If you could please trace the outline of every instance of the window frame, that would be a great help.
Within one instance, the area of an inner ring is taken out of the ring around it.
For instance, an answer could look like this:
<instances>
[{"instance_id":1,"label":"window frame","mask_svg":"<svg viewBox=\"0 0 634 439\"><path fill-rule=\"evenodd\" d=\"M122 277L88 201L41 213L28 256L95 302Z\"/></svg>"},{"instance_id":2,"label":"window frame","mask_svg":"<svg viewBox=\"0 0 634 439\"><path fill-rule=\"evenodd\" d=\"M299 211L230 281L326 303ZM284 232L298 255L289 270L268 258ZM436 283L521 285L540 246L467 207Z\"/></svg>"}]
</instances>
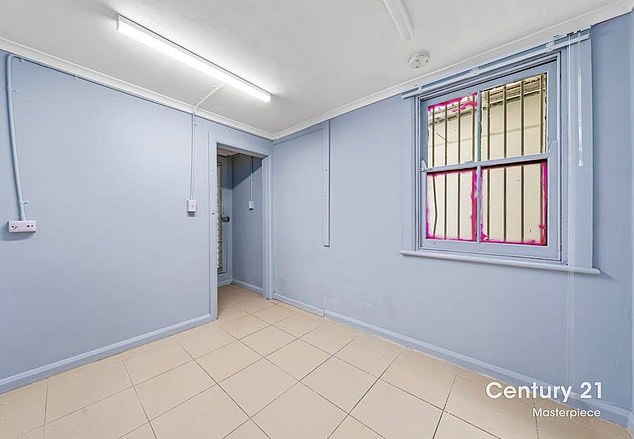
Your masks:
<instances>
[{"instance_id":1,"label":"window frame","mask_svg":"<svg viewBox=\"0 0 634 439\"><path fill-rule=\"evenodd\" d=\"M562 151L560 147L562 116L561 108L562 94L561 65L559 52L532 61L497 70L485 75L480 75L416 97L415 109L416 113L417 134L415 144L416 166L416 243L418 251L436 251L491 256L501 256L509 258L534 259L556 262L562 262L562 226L564 222L562 214L562 188L563 162ZM504 164L509 165L533 162L537 159L546 159L548 172L547 235L547 245L484 242L478 240L481 238L480 225L483 218L480 201L477 206L478 218L476 224L478 241L470 241L428 238L426 233L427 217L427 174L447 170L475 170L477 174L478 201L482 196L482 170L496 164ZM476 151L480 152L481 142L481 128L480 119L482 102L481 91L536 75L542 73L547 73L547 115L545 153L528 156L470 162L454 165L429 167L427 137L428 122L427 115L428 106L471 94L477 92L476 135Z\"/></svg>"}]
</instances>

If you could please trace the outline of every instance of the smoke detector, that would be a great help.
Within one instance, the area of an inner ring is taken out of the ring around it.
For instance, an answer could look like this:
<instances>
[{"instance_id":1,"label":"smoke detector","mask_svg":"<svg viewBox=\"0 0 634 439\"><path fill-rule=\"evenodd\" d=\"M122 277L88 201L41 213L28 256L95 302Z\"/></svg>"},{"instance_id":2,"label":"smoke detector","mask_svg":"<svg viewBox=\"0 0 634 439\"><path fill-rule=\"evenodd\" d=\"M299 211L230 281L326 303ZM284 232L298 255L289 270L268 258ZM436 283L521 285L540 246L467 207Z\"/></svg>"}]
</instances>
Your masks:
<instances>
[{"instance_id":1,"label":"smoke detector","mask_svg":"<svg viewBox=\"0 0 634 439\"><path fill-rule=\"evenodd\" d=\"M416 53L411 56L408 63L409 63L410 68L415 69L413 70L419 69L427 65L430 59L430 55L428 51L424 50Z\"/></svg>"}]
</instances>

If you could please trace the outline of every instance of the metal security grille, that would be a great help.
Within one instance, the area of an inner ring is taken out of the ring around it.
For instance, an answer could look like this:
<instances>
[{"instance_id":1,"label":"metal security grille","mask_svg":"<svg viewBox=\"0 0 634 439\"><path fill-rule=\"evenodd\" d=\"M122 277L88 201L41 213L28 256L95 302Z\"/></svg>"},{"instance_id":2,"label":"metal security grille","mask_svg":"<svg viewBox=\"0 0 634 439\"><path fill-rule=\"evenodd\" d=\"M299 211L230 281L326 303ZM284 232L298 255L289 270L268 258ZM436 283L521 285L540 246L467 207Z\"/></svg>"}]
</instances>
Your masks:
<instances>
[{"instance_id":1,"label":"metal security grille","mask_svg":"<svg viewBox=\"0 0 634 439\"><path fill-rule=\"evenodd\" d=\"M547 246L547 192L548 154L546 147L547 100L547 72L503 84L427 106L426 228L425 235L427 239L538 245Z\"/></svg>"},{"instance_id":2,"label":"metal security grille","mask_svg":"<svg viewBox=\"0 0 634 439\"><path fill-rule=\"evenodd\" d=\"M217 182L217 225L216 223L217 231L217 269L218 273L224 272L223 261L223 236L222 229L223 231L222 222L222 175L223 169L222 165L219 161L217 164L217 171L216 175L217 179L216 184Z\"/></svg>"}]
</instances>

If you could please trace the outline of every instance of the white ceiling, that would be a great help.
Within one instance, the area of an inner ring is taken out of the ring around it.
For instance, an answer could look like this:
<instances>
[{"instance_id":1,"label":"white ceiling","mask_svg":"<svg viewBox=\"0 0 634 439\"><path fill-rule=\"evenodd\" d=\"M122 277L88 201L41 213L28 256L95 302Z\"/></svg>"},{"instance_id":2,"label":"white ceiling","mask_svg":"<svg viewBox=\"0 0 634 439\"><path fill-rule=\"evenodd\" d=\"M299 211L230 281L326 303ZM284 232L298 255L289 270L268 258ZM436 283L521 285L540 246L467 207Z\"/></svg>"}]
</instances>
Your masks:
<instances>
[{"instance_id":1,"label":"white ceiling","mask_svg":"<svg viewBox=\"0 0 634 439\"><path fill-rule=\"evenodd\" d=\"M155 31L271 92L273 96L271 103L263 103L227 86L220 89L201 108L201 115L271 138L277 138L346 111L397 93L419 81L426 81L515 50L545 41L555 35L574 30L631 10L633 0L451 0L439 1L405 0L414 26L414 37L407 42L401 38L381 0L2 0L0 20L0 47L78 74L189 110L217 84L202 74L172 61L115 31L115 16L121 14ZM407 62L410 56L419 49L428 49L432 60L423 70L410 70Z\"/></svg>"}]
</instances>

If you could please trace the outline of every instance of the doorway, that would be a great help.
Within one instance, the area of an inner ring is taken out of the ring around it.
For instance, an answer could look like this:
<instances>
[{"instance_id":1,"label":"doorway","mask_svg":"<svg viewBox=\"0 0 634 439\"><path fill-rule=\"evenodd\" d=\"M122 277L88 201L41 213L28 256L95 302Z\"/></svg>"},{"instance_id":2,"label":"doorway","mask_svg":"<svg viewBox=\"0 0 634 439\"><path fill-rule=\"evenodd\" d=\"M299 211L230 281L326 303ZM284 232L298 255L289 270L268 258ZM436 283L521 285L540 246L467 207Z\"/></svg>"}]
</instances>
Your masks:
<instances>
[{"instance_id":1,"label":"doorway","mask_svg":"<svg viewBox=\"0 0 634 439\"><path fill-rule=\"evenodd\" d=\"M212 260L217 273L217 287L221 288L233 285L249 290L266 298L270 298L272 294L268 286L271 272L270 244L270 184L269 157L264 154L217 142L213 163L215 174L212 186L213 192L212 205L217 209L212 209L211 226L215 252L215 256ZM218 294L212 294L212 312L218 309Z\"/></svg>"}]
</instances>

